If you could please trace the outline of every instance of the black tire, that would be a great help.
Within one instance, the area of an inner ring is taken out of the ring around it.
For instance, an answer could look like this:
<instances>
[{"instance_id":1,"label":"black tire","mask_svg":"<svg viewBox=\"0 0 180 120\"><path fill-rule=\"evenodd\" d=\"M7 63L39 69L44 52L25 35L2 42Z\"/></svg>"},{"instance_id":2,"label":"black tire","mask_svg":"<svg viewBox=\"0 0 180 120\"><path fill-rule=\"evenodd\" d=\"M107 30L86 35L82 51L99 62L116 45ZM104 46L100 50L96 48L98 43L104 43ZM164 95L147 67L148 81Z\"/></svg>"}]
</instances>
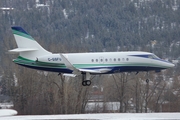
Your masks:
<instances>
[{"instance_id":1,"label":"black tire","mask_svg":"<svg viewBox=\"0 0 180 120\"><path fill-rule=\"evenodd\" d=\"M146 83L149 83L149 79L146 79Z\"/></svg>"},{"instance_id":2,"label":"black tire","mask_svg":"<svg viewBox=\"0 0 180 120\"><path fill-rule=\"evenodd\" d=\"M90 86L91 85L91 81L89 80L87 80L86 83L87 86Z\"/></svg>"},{"instance_id":3,"label":"black tire","mask_svg":"<svg viewBox=\"0 0 180 120\"><path fill-rule=\"evenodd\" d=\"M82 84L83 86L87 86L87 85L86 81L83 81Z\"/></svg>"}]
</instances>

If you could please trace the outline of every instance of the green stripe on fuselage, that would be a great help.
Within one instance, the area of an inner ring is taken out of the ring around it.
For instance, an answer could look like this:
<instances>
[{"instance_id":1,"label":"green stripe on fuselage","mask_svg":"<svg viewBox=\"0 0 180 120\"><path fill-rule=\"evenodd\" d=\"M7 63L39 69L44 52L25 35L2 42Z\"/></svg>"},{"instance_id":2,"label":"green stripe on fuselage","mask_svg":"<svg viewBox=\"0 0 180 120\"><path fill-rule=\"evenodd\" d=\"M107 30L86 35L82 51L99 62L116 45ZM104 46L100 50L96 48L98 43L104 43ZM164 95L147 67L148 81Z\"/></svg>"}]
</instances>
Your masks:
<instances>
[{"instance_id":1,"label":"green stripe on fuselage","mask_svg":"<svg viewBox=\"0 0 180 120\"><path fill-rule=\"evenodd\" d=\"M163 69L163 66L157 65L159 66L156 65L144 63L140 63L136 64L138 63L135 63L131 62L133 63L127 62L129 63L114 64L104 64L106 63L102 64L74 64L73 66L76 68L84 68L99 67L116 67L123 66L121 67L126 66L140 66L145 67L143 66L147 67L151 66L154 67L162 67Z\"/></svg>"},{"instance_id":2,"label":"green stripe on fuselage","mask_svg":"<svg viewBox=\"0 0 180 120\"><path fill-rule=\"evenodd\" d=\"M29 39L34 40L30 35L23 33L15 30L11 30L13 31L13 34L15 34Z\"/></svg>"},{"instance_id":3,"label":"green stripe on fuselage","mask_svg":"<svg viewBox=\"0 0 180 120\"><path fill-rule=\"evenodd\" d=\"M14 60L13 61L18 64L31 66L42 67L57 68L66 68L65 64L59 63L54 63L40 62L32 60L27 59L20 56L16 59Z\"/></svg>"}]
</instances>

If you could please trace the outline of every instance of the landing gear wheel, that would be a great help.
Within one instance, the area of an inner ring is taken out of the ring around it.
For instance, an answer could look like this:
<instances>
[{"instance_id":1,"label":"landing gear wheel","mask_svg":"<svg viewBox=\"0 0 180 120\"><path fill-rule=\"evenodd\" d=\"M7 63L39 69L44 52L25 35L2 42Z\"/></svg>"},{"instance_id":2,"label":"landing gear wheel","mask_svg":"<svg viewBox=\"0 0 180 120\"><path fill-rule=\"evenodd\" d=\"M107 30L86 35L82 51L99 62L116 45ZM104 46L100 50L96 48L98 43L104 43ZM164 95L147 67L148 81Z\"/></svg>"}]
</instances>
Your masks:
<instances>
[{"instance_id":1,"label":"landing gear wheel","mask_svg":"<svg viewBox=\"0 0 180 120\"><path fill-rule=\"evenodd\" d=\"M90 86L91 85L91 81L89 80L87 80L86 83L87 86Z\"/></svg>"},{"instance_id":2,"label":"landing gear wheel","mask_svg":"<svg viewBox=\"0 0 180 120\"><path fill-rule=\"evenodd\" d=\"M90 80L86 80L82 82L82 85L85 86L90 86L91 85L91 81Z\"/></svg>"},{"instance_id":3,"label":"landing gear wheel","mask_svg":"<svg viewBox=\"0 0 180 120\"><path fill-rule=\"evenodd\" d=\"M86 81L83 81L82 84L84 86L86 86Z\"/></svg>"}]
</instances>

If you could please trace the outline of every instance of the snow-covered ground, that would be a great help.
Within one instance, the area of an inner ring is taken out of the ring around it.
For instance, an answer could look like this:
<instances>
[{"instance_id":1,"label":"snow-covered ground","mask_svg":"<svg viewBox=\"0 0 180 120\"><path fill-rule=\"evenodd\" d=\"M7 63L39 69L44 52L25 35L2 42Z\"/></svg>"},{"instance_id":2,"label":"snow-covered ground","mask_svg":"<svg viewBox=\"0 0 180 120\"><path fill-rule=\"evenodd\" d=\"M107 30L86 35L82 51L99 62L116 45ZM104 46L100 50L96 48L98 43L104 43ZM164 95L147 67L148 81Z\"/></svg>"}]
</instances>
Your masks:
<instances>
[{"instance_id":1,"label":"snow-covered ground","mask_svg":"<svg viewBox=\"0 0 180 120\"><path fill-rule=\"evenodd\" d=\"M110 114L106 113L108 114L82 114L64 115L26 115L14 116L0 117L0 119L5 120L22 120L43 119L86 119L107 120L176 120L180 119L180 113L108 113Z\"/></svg>"}]
</instances>

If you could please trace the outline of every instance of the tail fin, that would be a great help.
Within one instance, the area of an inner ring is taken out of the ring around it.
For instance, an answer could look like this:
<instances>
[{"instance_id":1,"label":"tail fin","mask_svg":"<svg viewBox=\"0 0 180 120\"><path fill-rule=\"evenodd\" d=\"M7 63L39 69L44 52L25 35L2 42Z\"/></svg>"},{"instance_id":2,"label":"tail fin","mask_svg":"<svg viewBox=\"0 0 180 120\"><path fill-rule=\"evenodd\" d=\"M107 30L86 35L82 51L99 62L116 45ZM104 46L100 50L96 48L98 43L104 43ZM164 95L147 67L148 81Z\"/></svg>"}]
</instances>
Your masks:
<instances>
[{"instance_id":1,"label":"tail fin","mask_svg":"<svg viewBox=\"0 0 180 120\"><path fill-rule=\"evenodd\" d=\"M15 27L11 27L12 29L13 34L18 47L18 48L11 50L9 50L9 52L14 53L20 53L20 56L24 58L30 59L31 60L35 60L38 56L42 56L50 54L51 54L53 53L49 52L46 50L39 44L24 30L20 27L16 26Z\"/></svg>"}]
</instances>

